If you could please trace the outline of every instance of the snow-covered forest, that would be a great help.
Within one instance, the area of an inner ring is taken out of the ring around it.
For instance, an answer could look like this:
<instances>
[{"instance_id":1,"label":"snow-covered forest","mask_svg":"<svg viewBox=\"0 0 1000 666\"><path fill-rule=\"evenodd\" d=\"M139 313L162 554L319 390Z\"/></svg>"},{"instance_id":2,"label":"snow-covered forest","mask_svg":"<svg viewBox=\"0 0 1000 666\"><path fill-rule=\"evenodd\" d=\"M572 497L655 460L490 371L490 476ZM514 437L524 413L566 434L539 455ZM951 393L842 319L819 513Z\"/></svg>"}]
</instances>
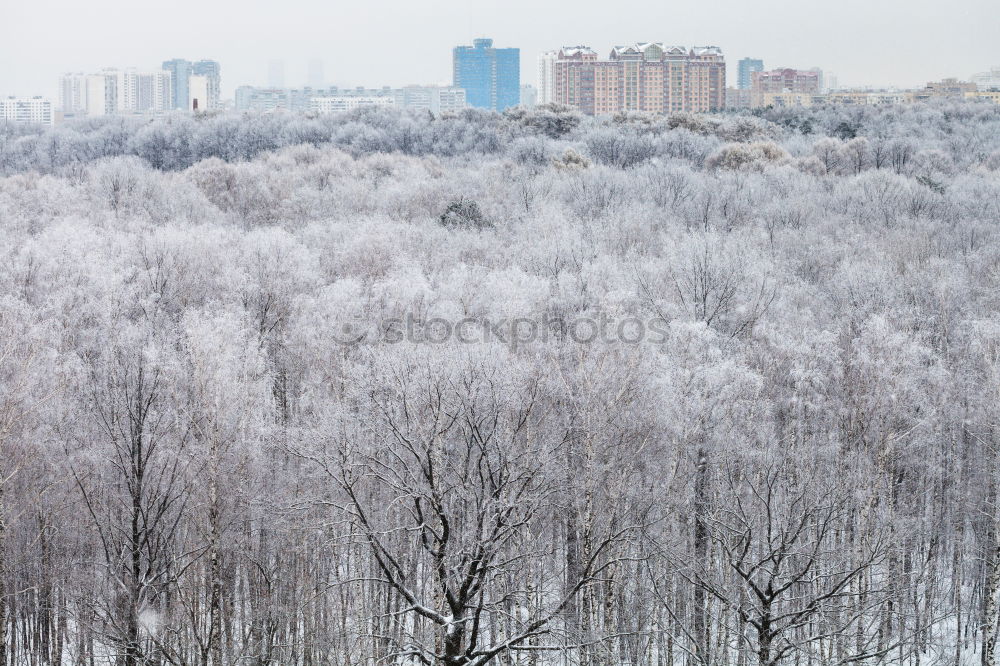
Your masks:
<instances>
[{"instance_id":1,"label":"snow-covered forest","mask_svg":"<svg viewBox=\"0 0 1000 666\"><path fill-rule=\"evenodd\" d=\"M48 128L0 128L0 666L479 665L779 666L996 664L1000 582L1000 107L966 102L872 108L799 109L747 115L587 118L557 107L436 117L385 110L316 117L289 114L170 117L150 122L109 119Z\"/></svg>"}]
</instances>

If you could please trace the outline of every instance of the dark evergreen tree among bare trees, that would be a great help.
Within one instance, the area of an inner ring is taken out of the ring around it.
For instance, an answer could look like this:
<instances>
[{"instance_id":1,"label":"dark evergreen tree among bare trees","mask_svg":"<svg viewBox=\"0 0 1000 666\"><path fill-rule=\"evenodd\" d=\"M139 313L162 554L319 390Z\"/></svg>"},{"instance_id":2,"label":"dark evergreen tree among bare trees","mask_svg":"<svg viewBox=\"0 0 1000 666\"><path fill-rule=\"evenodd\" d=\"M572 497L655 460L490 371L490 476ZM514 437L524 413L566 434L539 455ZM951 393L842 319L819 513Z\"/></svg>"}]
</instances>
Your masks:
<instances>
[{"instance_id":1,"label":"dark evergreen tree among bare trees","mask_svg":"<svg viewBox=\"0 0 1000 666\"><path fill-rule=\"evenodd\" d=\"M1000 634L1000 318L1000 107L944 102L890 107L767 110L755 115L582 117L563 107L433 116L380 109L317 117L282 114L93 120L50 129L0 127L0 666L556 665L703 666L995 666Z\"/></svg>"}]
</instances>

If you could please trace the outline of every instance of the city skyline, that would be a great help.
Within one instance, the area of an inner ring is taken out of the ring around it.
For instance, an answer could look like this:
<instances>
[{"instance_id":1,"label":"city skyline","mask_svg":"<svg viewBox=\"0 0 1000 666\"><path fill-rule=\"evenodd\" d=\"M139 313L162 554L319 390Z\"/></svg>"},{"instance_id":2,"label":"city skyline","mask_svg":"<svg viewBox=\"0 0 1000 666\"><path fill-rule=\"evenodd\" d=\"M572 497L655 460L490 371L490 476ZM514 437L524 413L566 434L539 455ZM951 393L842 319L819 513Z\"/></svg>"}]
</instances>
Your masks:
<instances>
[{"instance_id":1,"label":"city skyline","mask_svg":"<svg viewBox=\"0 0 1000 666\"><path fill-rule=\"evenodd\" d=\"M964 0L944 6L929 2L908 3L906 12L897 12L896 1L875 7L851 3L816 14L807 26L783 15L804 12L801 3L773 2L765 8L726 1L713 7L647 8L637 16L608 16L604 4L586 1L576 5L572 16L563 16L557 9L516 1L504 8L472 7L449 0L416 6L391 0L380 0L363 11L327 7L312 0L293 0L275 8L260 6L245 12L179 0L176 12L158 18L157 30L143 30L145 16L120 0L98 0L87 5L59 7L60 24L53 27L47 3L13 6L0 30L0 62L17 66L0 67L0 95L56 97L58 77L67 72L111 67L157 69L162 61L195 53L220 62L226 70L221 97L231 99L238 85L266 85L268 62L281 59L286 65L286 85L297 86L310 81L310 62L323 61L327 85L368 85L447 84L451 77L451 47L485 35L497 43L521 49L521 81L536 83L538 54L570 44L591 44L602 53L614 45L650 40L682 45L715 44L728 56L727 82L736 81L736 63L743 57L761 58L774 67L816 67L837 72L842 86L910 86L945 77L965 78L1000 63L1000 50L990 32L994 23L991 4L981 0ZM833 35L851 29L851 49L834 39L817 40L816 33ZM388 23L377 18L388 14L398 19ZM392 48L372 48L376 41Z\"/></svg>"}]
</instances>

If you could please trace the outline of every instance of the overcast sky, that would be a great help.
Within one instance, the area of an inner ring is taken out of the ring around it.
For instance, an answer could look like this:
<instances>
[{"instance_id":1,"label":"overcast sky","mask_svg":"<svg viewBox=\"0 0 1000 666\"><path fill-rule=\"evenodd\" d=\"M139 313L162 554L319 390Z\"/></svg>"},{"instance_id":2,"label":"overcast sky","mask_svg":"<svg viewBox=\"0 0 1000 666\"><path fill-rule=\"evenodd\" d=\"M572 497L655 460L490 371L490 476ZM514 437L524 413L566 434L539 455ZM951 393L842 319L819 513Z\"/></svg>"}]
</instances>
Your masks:
<instances>
[{"instance_id":1,"label":"overcast sky","mask_svg":"<svg viewBox=\"0 0 1000 666\"><path fill-rule=\"evenodd\" d=\"M614 44L658 40L672 44L721 46L729 63L729 82L735 81L735 62L746 55L763 58L767 67L820 67L837 75L840 85L884 85L913 86L948 76L964 78L1000 63L1000 10L997 0L843 0L828 2L796 0L721 0L702 2L619 2L604 0L482 2L478 0L193 0L0 0L0 95L55 95L59 74L69 71L91 72L106 66L158 69L163 59L217 59L222 65L223 95L228 98L239 84L266 84L269 60L284 60L287 86L306 84L308 60L322 59L328 84L374 86L450 82L451 47L481 35L494 38L496 45L521 47L522 82L535 84L537 53L563 45L588 44L604 56Z\"/></svg>"}]
</instances>

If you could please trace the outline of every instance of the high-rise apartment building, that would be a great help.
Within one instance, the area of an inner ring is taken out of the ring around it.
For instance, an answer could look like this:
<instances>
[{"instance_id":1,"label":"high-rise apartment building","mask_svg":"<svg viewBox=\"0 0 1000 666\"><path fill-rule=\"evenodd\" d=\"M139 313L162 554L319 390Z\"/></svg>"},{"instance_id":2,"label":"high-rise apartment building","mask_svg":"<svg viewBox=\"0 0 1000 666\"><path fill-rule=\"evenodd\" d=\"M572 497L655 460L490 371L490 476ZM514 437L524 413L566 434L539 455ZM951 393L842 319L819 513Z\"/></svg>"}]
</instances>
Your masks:
<instances>
[{"instance_id":1,"label":"high-rise apartment building","mask_svg":"<svg viewBox=\"0 0 1000 666\"><path fill-rule=\"evenodd\" d=\"M116 100L116 112L122 112L135 109L137 104L138 88L138 71L134 68L128 68L124 70L112 70L115 78Z\"/></svg>"},{"instance_id":2,"label":"high-rise apartment building","mask_svg":"<svg viewBox=\"0 0 1000 666\"><path fill-rule=\"evenodd\" d=\"M117 110L122 113L165 111L173 108L172 79L170 73L165 71L143 72L132 68L115 71L117 95Z\"/></svg>"},{"instance_id":3,"label":"high-rise apartment building","mask_svg":"<svg viewBox=\"0 0 1000 666\"><path fill-rule=\"evenodd\" d=\"M760 72L764 71L764 63L762 59L744 58L738 62L738 74L737 87L741 90L747 90L751 88L752 82L752 74L755 72Z\"/></svg>"},{"instance_id":4,"label":"high-rise apartment building","mask_svg":"<svg viewBox=\"0 0 1000 666\"><path fill-rule=\"evenodd\" d=\"M585 46L563 47L554 65L553 101L575 107L588 114L611 114L631 110L658 113L715 111L725 108L725 61L720 48L712 46L687 48L678 46L666 46L662 43L639 43L632 45L615 47L607 60L600 60L594 50Z\"/></svg>"},{"instance_id":5,"label":"high-rise apartment building","mask_svg":"<svg viewBox=\"0 0 1000 666\"><path fill-rule=\"evenodd\" d=\"M51 100L39 96L28 98L22 98L14 97L0 98L0 122L6 123L29 124L42 124L49 125L53 124L53 106Z\"/></svg>"},{"instance_id":6,"label":"high-rise apartment building","mask_svg":"<svg viewBox=\"0 0 1000 666\"><path fill-rule=\"evenodd\" d=\"M86 115L93 117L116 114L118 110L118 90L119 74L117 70L111 69L105 69L98 73L86 76Z\"/></svg>"},{"instance_id":7,"label":"high-rise apartment building","mask_svg":"<svg viewBox=\"0 0 1000 666\"><path fill-rule=\"evenodd\" d=\"M221 69L220 65L217 61L209 60L201 60L194 63L192 67L192 75L205 77L206 81L206 90L207 94L204 100L204 105L200 110L208 110L220 108L221 90Z\"/></svg>"},{"instance_id":8,"label":"high-rise apartment building","mask_svg":"<svg viewBox=\"0 0 1000 666\"><path fill-rule=\"evenodd\" d=\"M553 102L554 80L554 67L559 55L559 51L548 51L541 54L538 59L538 76L537 99L537 104L547 104Z\"/></svg>"},{"instance_id":9,"label":"high-rise apartment building","mask_svg":"<svg viewBox=\"0 0 1000 666\"><path fill-rule=\"evenodd\" d=\"M187 108L189 96L188 85L188 80L192 73L192 63L183 59L175 59L163 62L162 69L170 73L172 84L172 97L173 99L172 108L177 109L183 109Z\"/></svg>"},{"instance_id":10,"label":"high-rise apartment building","mask_svg":"<svg viewBox=\"0 0 1000 666\"><path fill-rule=\"evenodd\" d=\"M152 111L165 111L173 108L173 87L172 78L168 72L162 71L141 72L136 75L135 111L141 112Z\"/></svg>"},{"instance_id":11,"label":"high-rise apartment building","mask_svg":"<svg viewBox=\"0 0 1000 666\"><path fill-rule=\"evenodd\" d=\"M161 112L173 108L173 83L171 74L166 71L141 72L134 68L120 69L107 68L95 74L87 75L76 73L63 75L60 79L60 106L64 115L86 114L90 116L99 116L117 114Z\"/></svg>"},{"instance_id":12,"label":"high-rise apartment building","mask_svg":"<svg viewBox=\"0 0 1000 666\"><path fill-rule=\"evenodd\" d=\"M199 80L199 87L203 82L206 89L198 91L199 109L201 111L219 108L221 96L221 65L215 60L202 60L193 62L182 59L175 59L163 62L162 69L170 73L173 103L171 108L191 110L191 103L194 98L190 89L191 78L195 76L204 77L204 82Z\"/></svg>"},{"instance_id":13,"label":"high-rise apartment building","mask_svg":"<svg viewBox=\"0 0 1000 666\"><path fill-rule=\"evenodd\" d=\"M453 85L466 90L466 99L469 106L500 111L519 104L520 96L520 50L516 48L494 48L492 39L481 38L473 40L473 46L458 46L453 49Z\"/></svg>"}]
</instances>

